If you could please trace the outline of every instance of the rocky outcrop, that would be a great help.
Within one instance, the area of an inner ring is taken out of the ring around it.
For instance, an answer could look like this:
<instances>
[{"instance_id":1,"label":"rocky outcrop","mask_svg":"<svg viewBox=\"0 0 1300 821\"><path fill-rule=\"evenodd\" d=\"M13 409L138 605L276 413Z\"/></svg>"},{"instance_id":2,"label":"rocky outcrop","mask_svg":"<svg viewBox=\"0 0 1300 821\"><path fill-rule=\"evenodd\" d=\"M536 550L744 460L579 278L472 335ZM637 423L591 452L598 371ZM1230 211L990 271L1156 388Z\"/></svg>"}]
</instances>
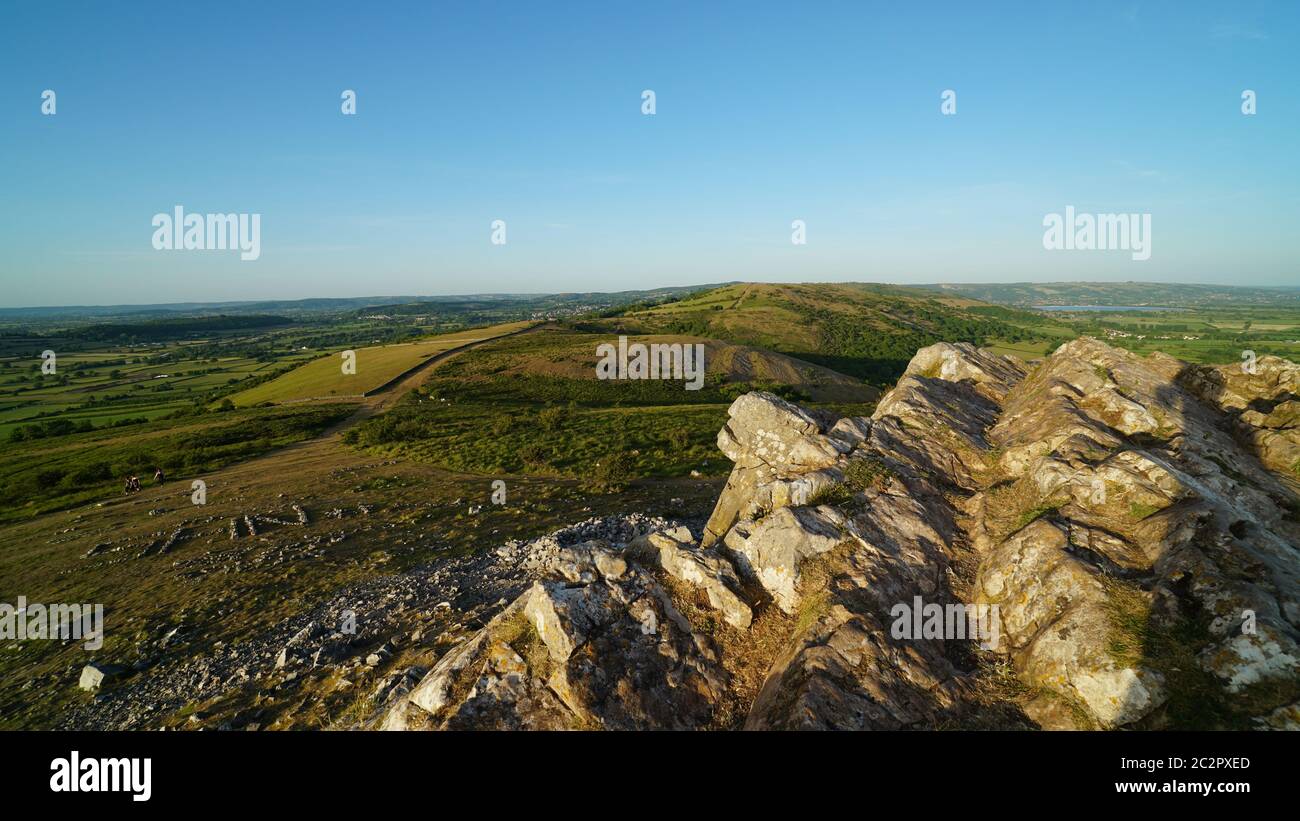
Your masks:
<instances>
[{"instance_id":1,"label":"rocky outcrop","mask_svg":"<svg viewBox=\"0 0 1300 821\"><path fill-rule=\"evenodd\" d=\"M399 698L388 710L380 726L385 729L654 729L692 729L708 726L726 681L709 637L697 634L649 572L620 558L607 543L587 542L564 550L564 579L537 583L469 639L444 656L413 690Z\"/></svg>"},{"instance_id":2,"label":"rocky outcrop","mask_svg":"<svg viewBox=\"0 0 1300 821\"><path fill-rule=\"evenodd\" d=\"M979 545L985 550L976 601L1001 602L1006 648L1027 683L1084 706L1088 718L1103 728L1126 724L1153 713L1165 700L1218 689L1229 695L1268 681L1253 694L1268 700L1293 690L1297 674L1296 607L1300 566L1293 491L1223 432L1227 419L1181 385L1185 365L1162 355L1142 358L1087 338L1063 345L1008 395L1002 417L990 432L999 468L972 502ZM1152 719L1180 721L1186 717L1163 715ZM1023 603L1007 608L1007 596Z\"/></svg>"},{"instance_id":3,"label":"rocky outcrop","mask_svg":"<svg viewBox=\"0 0 1300 821\"><path fill-rule=\"evenodd\" d=\"M1180 382L1198 397L1220 409L1231 419L1234 434L1242 444L1256 455L1263 464L1295 481L1300 481L1300 366L1275 356L1264 356L1252 362L1248 360L1233 365L1188 367L1180 373Z\"/></svg>"},{"instance_id":4,"label":"rocky outcrop","mask_svg":"<svg viewBox=\"0 0 1300 821\"><path fill-rule=\"evenodd\" d=\"M943 634L897 629L920 617L920 607L949 609L960 605L952 586L953 564L969 551L952 500L977 467L958 451L977 447L994 417L993 396L1003 395L1023 371L1009 360L995 361L981 354L960 360L974 348L943 345L924 350L892 392L883 398L872 418L824 422L828 437L847 428L859 433L833 465L819 467L822 476L844 477L832 490L815 489L812 498L788 497L776 487L798 482L797 465L781 464L767 487L759 481L753 493L762 505L785 505L757 519L740 519L723 540L726 550L773 598L777 606L799 614L786 651L774 663L745 724L752 729L834 728L873 729L943 726L972 709L971 681L954 665L955 650ZM929 373L946 369L970 378L953 384ZM740 503L740 511L757 507Z\"/></svg>"},{"instance_id":5,"label":"rocky outcrop","mask_svg":"<svg viewBox=\"0 0 1300 821\"><path fill-rule=\"evenodd\" d=\"M836 437L823 432L829 421L770 394L756 392L739 397L728 411L729 421L718 434L717 446L735 465L706 528L701 546L707 548L723 537L739 519L752 517L760 511L788 505L797 498L806 498L842 480L840 473L820 470L835 465L843 454L852 449L853 430L845 425Z\"/></svg>"},{"instance_id":6,"label":"rocky outcrop","mask_svg":"<svg viewBox=\"0 0 1300 821\"><path fill-rule=\"evenodd\" d=\"M1300 695L1300 506L1290 465L1295 427L1295 365L1265 358L1249 380L1223 369L1191 367L1160 354L1142 358L1088 338L1069 343L1033 366L961 343L923 348L871 416L841 418L756 391L734 401L717 445L735 465L698 542L684 526L568 545L543 577L386 705L381 722L387 728L616 728L887 729L958 726L1125 727L1289 727ZM739 721L724 718L736 690L736 659L775 642Z\"/></svg>"}]
</instances>

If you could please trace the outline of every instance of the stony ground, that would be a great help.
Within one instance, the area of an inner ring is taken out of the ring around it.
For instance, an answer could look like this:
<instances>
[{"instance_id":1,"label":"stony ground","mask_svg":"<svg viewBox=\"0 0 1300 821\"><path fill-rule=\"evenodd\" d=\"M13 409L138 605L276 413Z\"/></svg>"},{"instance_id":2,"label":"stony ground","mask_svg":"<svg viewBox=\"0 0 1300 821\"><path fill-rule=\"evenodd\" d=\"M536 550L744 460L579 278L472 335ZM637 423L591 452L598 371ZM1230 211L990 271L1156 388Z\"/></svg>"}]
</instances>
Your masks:
<instances>
[{"instance_id":1,"label":"stony ground","mask_svg":"<svg viewBox=\"0 0 1300 821\"><path fill-rule=\"evenodd\" d=\"M0 539L0 601L103 603L106 626L103 648L88 652L80 642L0 640L0 728L211 726L233 723L302 727L330 726L365 684L381 678L400 652L351 676L352 691L298 671L297 681L258 689L259 666L241 648L275 646L287 625L304 624L330 601L385 578L428 566L456 563L514 540L532 539L589 518L633 511L688 520L706 517L720 483L705 478L636 483L620 494L592 494L571 481L507 476L505 503L493 504L493 477L453 473L425 464L378 459L353 450L339 440L349 425L383 410L425 375L419 372L390 392L366 399L352 419L319 438L207 475L206 505L194 505L189 484L172 483L3 528ZM78 688L82 671L89 662L122 669L94 694ZM436 657L441 630L424 629L422 641L403 648L414 658ZM366 624L361 607L355 607L359 631ZM442 591L434 606L453 595Z\"/></svg>"},{"instance_id":2,"label":"stony ground","mask_svg":"<svg viewBox=\"0 0 1300 821\"><path fill-rule=\"evenodd\" d=\"M627 541L637 535L672 526L667 520L636 515L593 518L536 539L508 541L492 551L427 563L405 572L384 575L348 585L309 609L246 641L213 643L209 652L194 654L183 652L196 629L184 622L138 643L128 669L89 700L69 707L58 726L68 729L135 729L157 726L234 729L311 727L310 717L330 727L354 718L355 705L381 701L411 684L425 662L485 624L536 579L556 573L562 547L593 538Z\"/></svg>"}]
</instances>

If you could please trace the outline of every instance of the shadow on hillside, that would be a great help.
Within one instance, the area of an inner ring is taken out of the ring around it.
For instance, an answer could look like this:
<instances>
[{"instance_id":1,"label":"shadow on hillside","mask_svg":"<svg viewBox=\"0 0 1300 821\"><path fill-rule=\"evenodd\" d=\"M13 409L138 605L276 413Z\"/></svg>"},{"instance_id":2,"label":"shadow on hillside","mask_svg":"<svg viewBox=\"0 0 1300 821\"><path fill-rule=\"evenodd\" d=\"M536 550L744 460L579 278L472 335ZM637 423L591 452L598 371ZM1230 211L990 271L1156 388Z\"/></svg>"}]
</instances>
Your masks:
<instances>
[{"instance_id":1,"label":"shadow on hillside","mask_svg":"<svg viewBox=\"0 0 1300 821\"><path fill-rule=\"evenodd\" d=\"M863 379L870 384L885 390L892 387L905 370L910 360L909 358L878 358L828 355L812 351L783 351L786 355L828 368L843 374Z\"/></svg>"}]
</instances>

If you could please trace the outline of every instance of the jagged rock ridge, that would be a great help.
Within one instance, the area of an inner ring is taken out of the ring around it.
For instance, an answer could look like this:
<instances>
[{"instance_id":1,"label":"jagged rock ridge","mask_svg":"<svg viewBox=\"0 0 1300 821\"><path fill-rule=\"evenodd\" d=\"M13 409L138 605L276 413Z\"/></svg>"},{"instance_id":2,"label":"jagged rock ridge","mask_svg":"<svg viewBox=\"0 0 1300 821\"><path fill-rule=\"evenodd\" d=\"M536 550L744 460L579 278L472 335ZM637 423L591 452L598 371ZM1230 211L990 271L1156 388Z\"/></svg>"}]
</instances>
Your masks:
<instances>
[{"instance_id":1,"label":"jagged rock ridge","mask_svg":"<svg viewBox=\"0 0 1300 821\"><path fill-rule=\"evenodd\" d=\"M698 543L685 528L566 547L555 577L537 582L466 641L443 656L412 690L394 696L374 723L389 728L805 728L880 729L967 726L1117 727L1208 726L1296 727L1300 714L1300 591L1295 364L1266 357L1255 374L1187 365L1164 355L1139 356L1080 338L1033 366L961 343L922 349L870 418L839 418L756 392L737 398L717 442L735 466ZM994 639L983 646L945 633L897 635L898 607L920 604L987 607ZM726 705L736 692L734 656L752 652L766 671L738 721ZM758 652L760 625L780 624L780 645L767 656Z\"/></svg>"}]
</instances>

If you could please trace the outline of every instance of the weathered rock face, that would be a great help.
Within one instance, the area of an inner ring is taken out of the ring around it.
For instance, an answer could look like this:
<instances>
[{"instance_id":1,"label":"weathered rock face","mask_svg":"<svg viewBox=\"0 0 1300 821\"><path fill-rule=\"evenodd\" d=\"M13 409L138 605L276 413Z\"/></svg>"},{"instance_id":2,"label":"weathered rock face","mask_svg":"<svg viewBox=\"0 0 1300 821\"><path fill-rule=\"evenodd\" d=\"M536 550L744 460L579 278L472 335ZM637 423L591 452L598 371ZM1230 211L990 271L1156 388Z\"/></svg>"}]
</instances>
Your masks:
<instances>
[{"instance_id":1,"label":"weathered rock face","mask_svg":"<svg viewBox=\"0 0 1300 821\"><path fill-rule=\"evenodd\" d=\"M1129 723L1150 713L1168 698L1218 685L1231 694L1254 684L1291 694L1297 677L1296 610L1300 566L1296 522L1283 515L1295 505L1295 493L1222 431L1227 419L1179 384L1183 363L1158 355L1144 359L1088 338L1066 344L1007 395L1005 412L989 436L999 455L998 470L971 503L980 518L971 528L984 555L976 601L999 603L1010 655L1027 683L1084 705L1094 723L1106 727ZM1038 521L1014 533L1027 519L1042 516Z\"/></svg>"},{"instance_id":2,"label":"weathered rock face","mask_svg":"<svg viewBox=\"0 0 1300 821\"><path fill-rule=\"evenodd\" d=\"M828 435L847 428L858 433L834 464L820 467L820 476L844 477L833 494L815 489L811 497L787 499L776 487L791 483L794 471L785 465L766 487L760 480L753 492L759 504L736 504L741 511L776 507L770 514L737 521L722 542L737 564L772 596L776 605L799 616L788 647L775 661L745 724L752 729L817 728L886 729L943 725L971 709L970 684L949 659L953 649L942 635L899 635L899 607L929 606L950 607L958 602L951 585L953 563L969 551L951 497L972 480L972 469L940 430L970 449L983 442L985 428L993 422L996 406L989 397L1003 395L1022 371L1008 360L993 362L983 355L956 360L973 348L943 345L924 350L892 393L883 398L873 418L829 422ZM954 384L922 372L946 368L973 380Z\"/></svg>"},{"instance_id":3,"label":"weathered rock face","mask_svg":"<svg viewBox=\"0 0 1300 821\"><path fill-rule=\"evenodd\" d=\"M605 543L589 542L566 549L566 579L536 583L472 637L445 655L414 689L391 704L380 726L385 729L651 729L656 728L689 729L707 726L726 681L709 637L695 634L664 591L646 571L623 560Z\"/></svg>"},{"instance_id":4,"label":"weathered rock face","mask_svg":"<svg viewBox=\"0 0 1300 821\"><path fill-rule=\"evenodd\" d=\"M988 556L981 569L976 588L976 603L997 605L1005 648L1019 663L1026 681L1036 686L1057 688L1080 700L1102 726L1118 726L1141 718L1164 700L1163 676L1142 666L1119 663L1108 652L1112 629L1105 576L1097 567L1071 553L1070 535L1062 526L1040 518L1008 538Z\"/></svg>"},{"instance_id":5,"label":"weathered rock face","mask_svg":"<svg viewBox=\"0 0 1300 821\"><path fill-rule=\"evenodd\" d=\"M657 565L674 578L703 591L710 607L721 612L726 622L741 630L750 627L753 615L752 609L746 601L742 585L731 563L719 555L694 549L693 538L687 528L679 527L665 532L654 532L638 538L628 545L627 552L651 566Z\"/></svg>"},{"instance_id":6,"label":"weathered rock face","mask_svg":"<svg viewBox=\"0 0 1300 821\"><path fill-rule=\"evenodd\" d=\"M1265 356L1252 363L1245 361L1234 365L1188 367L1180 373L1180 382L1197 396L1228 414L1233 423L1233 431L1240 442L1254 453L1265 466L1300 481L1300 366L1275 356Z\"/></svg>"},{"instance_id":7,"label":"weathered rock face","mask_svg":"<svg viewBox=\"0 0 1300 821\"><path fill-rule=\"evenodd\" d=\"M621 542L593 541L566 547L552 579L538 582L476 634L438 660L415 688L393 699L383 717L383 727L704 728L719 726L719 707L734 687L732 659L781 624L775 651L761 658L766 674L747 704L744 727L876 729L957 726L1121 727L1212 726L1292 727L1300 697L1300 506L1289 464L1294 443L1296 366L1263 358L1249 380L1224 369L1193 368L1163 355L1142 358L1084 338L1068 344L1034 367L963 344L923 348L870 418L838 418L756 391L734 401L717 444L735 465L698 545L686 528L668 528ZM990 687L992 670L1009 670L1018 686Z\"/></svg>"},{"instance_id":8,"label":"weathered rock face","mask_svg":"<svg viewBox=\"0 0 1300 821\"><path fill-rule=\"evenodd\" d=\"M818 472L837 463L842 454L851 450L854 434L863 435L859 428L844 426L833 436L822 433L826 420L770 394L756 392L739 397L728 410L729 422L718 434L718 447L736 465L706 527L702 546L707 548L724 536L739 519L752 517L757 511L789 504L796 496L808 496L839 481L842 477L833 472Z\"/></svg>"}]
</instances>

